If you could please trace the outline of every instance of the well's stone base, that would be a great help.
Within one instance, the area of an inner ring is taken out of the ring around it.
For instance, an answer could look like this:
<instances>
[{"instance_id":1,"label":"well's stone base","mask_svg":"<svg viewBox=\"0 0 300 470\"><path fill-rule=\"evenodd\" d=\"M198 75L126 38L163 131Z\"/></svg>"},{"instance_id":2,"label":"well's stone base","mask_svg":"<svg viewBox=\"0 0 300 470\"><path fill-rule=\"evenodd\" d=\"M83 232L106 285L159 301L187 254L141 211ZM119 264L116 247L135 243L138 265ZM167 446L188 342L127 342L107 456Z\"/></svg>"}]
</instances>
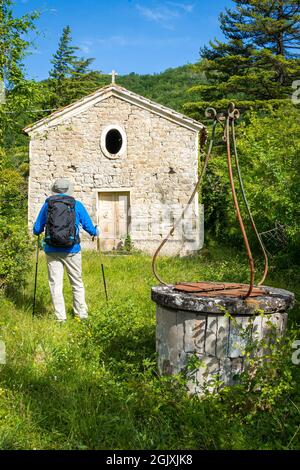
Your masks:
<instances>
[{"instance_id":1,"label":"well's stone base","mask_svg":"<svg viewBox=\"0 0 300 470\"><path fill-rule=\"evenodd\" d=\"M266 339L271 342L273 334L278 337L283 335L286 327L288 316L287 312L294 302L294 294L284 290L265 287L265 295L253 298L246 299L230 297L201 297L176 291L173 286L157 286L152 289L152 299L157 303L157 326L156 343L158 355L158 366L161 374L175 374L185 369L190 359L194 356L200 360L200 365L190 373L189 390L193 393L201 394L206 387L211 391L216 388L212 385L216 380L220 381L225 385L231 385L236 381L236 377L244 370L245 362L245 348L250 342ZM263 355L264 351L258 348L257 355Z\"/></svg>"}]
</instances>

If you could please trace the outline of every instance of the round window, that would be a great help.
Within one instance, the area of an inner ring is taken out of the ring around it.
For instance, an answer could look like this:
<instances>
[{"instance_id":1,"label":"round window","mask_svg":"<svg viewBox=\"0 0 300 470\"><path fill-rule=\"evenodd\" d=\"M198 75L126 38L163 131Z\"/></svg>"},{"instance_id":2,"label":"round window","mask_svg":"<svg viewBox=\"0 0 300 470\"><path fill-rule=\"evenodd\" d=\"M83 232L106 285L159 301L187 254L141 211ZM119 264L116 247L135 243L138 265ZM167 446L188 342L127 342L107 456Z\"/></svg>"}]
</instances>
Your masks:
<instances>
[{"instance_id":1,"label":"round window","mask_svg":"<svg viewBox=\"0 0 300 470\"><path fill-rule=\"evenodd\" d=\"M116 124L117 125L110 125L105 127L102 132L101 139L101 148L105 156L109 158L117 158L123 155L126 149L127 144L127 140L125 132L122 127Z\"/></svg>"},{"instance_id":2,"label":"round window","mask_svg":"<svg viewBox=\"0 0 300 470\"><path fill-rule=\"evenodd\" d=\"M105 145L108 152L115 155L116 154L121 150L123 141L121 133L116 129L112 129L107 132L105 141Z\"/></svg>"}]
</instances>

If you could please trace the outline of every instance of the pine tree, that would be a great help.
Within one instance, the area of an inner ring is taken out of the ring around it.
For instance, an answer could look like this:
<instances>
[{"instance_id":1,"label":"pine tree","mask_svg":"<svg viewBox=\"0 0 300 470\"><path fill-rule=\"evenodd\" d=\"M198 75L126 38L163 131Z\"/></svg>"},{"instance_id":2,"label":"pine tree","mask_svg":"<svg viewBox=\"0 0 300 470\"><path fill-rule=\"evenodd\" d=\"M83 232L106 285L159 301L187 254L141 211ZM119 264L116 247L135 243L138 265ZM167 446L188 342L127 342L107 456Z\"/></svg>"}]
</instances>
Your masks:
<instances>
[{"instance_id":1,"label":"pine tree","mask_svg":"<svg viewBox=\"0 0 300 470\"><path fill-rule=\"evenodd\" d=\"M262 106L264 102L285 99L291 95L291 83L298 78L300 73L298 48L300 50L300 0L234 0L236 6L235 10L228 9L219 16L221 29L227 41L210 41L210 47L205 47L200 50L200 61L197 67L206 74L207 84L193 87L193 92L198 91L202 102L185 106L195 117L200 110L202 113L207 104L212 102L217 106L234 99L239 101L246 106L255 105Z\"/></svg>"},{"instance_id":2,"label":"pine tree","mask_svg":"<svg viewBox=\"0 0 300 470\"><path fill-rule=\"evenodd\" d=\"M235 0L237 7L236 12L226 8L226 13L221 13L220 17L221 29L227 39L240 39L245 43L256 46L258 48L266 48L276 55L290 56L294 57L297 49L300 49L300 7L299 0L279 0L275 1L269 0Z\"/></svg>"},{"instance_id":3,"label":"pine tree","mask_svg":"<svg viewBox=\"0 0 300 470\"><path fill-rule=\"evenodd\" d=\"M80 58L75 60L73 64L72 76L75 78L80 78L84 75L90 72L90 66L94 60L95 59L91 58L86 59L82 57Z\"/></svg>"},{"instance_id":4,"label":"pine tree","mask_svg":"<svg viewBox=\"0 0 300 470\"><path fill-rule=\"evenodd\" d=\"M70 76L65 82L66 88L66 95L65 93L66 102L71 102L76 100L90 93L99 87L95 86L94 81L94 73L90 70L90 66L94 60L93 58L85 58L81 57L77 58L73 61L73 67L71 71Z\"/></svg>"},{"instance_id":5,"label":"pine tree","mask_svg":"<svg viewBox=\"0 0 300 470\"><path fill-rule=\"evenodd\" d=\"M50 72L49 75L51 79L51 86L53 93L52 106L58 107L63 106L79 98L88 92L88 88L86 85L87 80L86 79L90 72L89 68L94 59L78 57L76 53L80 48L72 45L71 29L70 26L66 26L59 41L58 48L52 59L53 68Z\"/></svg>"},{"instance_id":6,"label":"pine tree","mask_svg":"<svg viewBox=\"0 0 300 470\"><path fill-rule=\"evenodd\" d=\"M63 30L62 35L59 41L58 48L51 62L53 64L53 68L48 75L53 79L59 82L68 77L69 77L72 71L74 62L76 58L75 52L78 50L78 47L72 46L71 43L72 39L71 34L71 30L70 26L66 26Z\"/></svg>"},{"instance_id":7,"label":"pine tree","mask_svg":"<svg viewBox=\"0 0 300 470\"><path fill-rule=\"evenodd\" d=\"M76 57L75 53L78 48L71 45L72 38L71 35L71 30L70 26L66 26L63 30L62 34L60 38L57 51L55 53L51 62L53 66L52 70L49 71L49 76L52 80L51 84L51 88L53 92L53 99L51 105L55 107L61 106L65 104L65 80L71 75L73 67L74 61Z\"/></svg>"}]
</instances>

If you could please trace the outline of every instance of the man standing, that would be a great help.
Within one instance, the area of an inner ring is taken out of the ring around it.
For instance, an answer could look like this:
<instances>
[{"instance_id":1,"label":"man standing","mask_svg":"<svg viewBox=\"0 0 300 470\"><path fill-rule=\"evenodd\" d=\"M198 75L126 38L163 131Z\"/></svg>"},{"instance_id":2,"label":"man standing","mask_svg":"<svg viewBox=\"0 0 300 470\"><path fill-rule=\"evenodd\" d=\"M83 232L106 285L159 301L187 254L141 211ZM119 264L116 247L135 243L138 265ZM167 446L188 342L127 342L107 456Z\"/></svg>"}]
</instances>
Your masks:
<instances>
[{"instance_id":1,"label":"man standing","mask_svg":"<svg viewBox=\"0 0 300 470\"><path fill-rule=\"evenodd\" d=\"M52 196L47 198L34 224L33 233L39 236L45 229L45 235L44 250L46 254L50 290L55 313L58 321L62 322L66 321L66 317L65 304L63 294L63 281L64 269L65 267L72 287L73 295L73 309L74 315L85 320L88 316L87 306L85 300L85 293L82 278L82 265L80 241L79 235L80 225L88 233L92 236L99 236L99 231L97 227L93 225L88 213L83 204L72 197L73 189L72 185L68 179L57 179L51 187Z\"/></svg>"}]
</instances>

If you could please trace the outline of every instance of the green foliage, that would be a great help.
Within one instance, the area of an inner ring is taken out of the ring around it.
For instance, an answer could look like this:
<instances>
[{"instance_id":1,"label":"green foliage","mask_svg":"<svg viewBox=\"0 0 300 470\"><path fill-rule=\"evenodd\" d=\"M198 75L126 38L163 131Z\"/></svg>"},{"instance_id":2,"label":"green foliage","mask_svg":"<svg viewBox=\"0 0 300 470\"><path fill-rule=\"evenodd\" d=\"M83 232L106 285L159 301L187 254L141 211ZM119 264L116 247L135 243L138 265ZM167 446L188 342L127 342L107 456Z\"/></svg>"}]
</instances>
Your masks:
<instances>
[{"instance_id":1,"label":"green foliage","mask_svg":"<svg viewBox=\"0 0 300 470\"><path fill-rule=\"evenodd\" d=\"M1 217L5 217L5 218L22 216L26 213L20 210L20 206L24 205L24 200L26 200L27 187L26 183L19 173L13 170L5 169L0 172L0 194L1 202L0 211Z\"/></svg>"},{"instance_id":2,"label":"green foliage","mask_svg":"<svg viewBox=\"0 0 300 470\"><path fill-rule=\"evenodd\" d=\"M63 30L63 32L59 42L58 49L54 55L52 60L53 68L49 74L51 79L49 83L53 94L52 93L51 105L55 107L63 106L73 101L90 92L92 87L91 76L89 73L89 67L94 59L86 59L76 56L76 52L79 48L72 45L71 30L69 26L66 26Z\"/></svg>"},{"instance_id":3,"label":"green foliage","mask_svg":"<svg viewBox=\"0 0 300 470\"><path fill-rule=\"evenodd\" d=\"M27 152L13 149L16 144L17 136L19 132L18 117L23 113L39 86L24 79L24 73L22 61L31 42L25 38L28 33L35 30L35 19L39 16L36 12L17 18L13 15L13 3L9 0L3 0L0 4L0 81L4 82L7 90L5 103L0 105L0 242L0 288L13 288L22 284L29 266L29 257L31 253L27 232L24 203L27 193L26 182L19 173L11 168L22 166L27 159Z\"/></svg>"},{"instance_id":4,"label":"green foliage","mask_svg":"<svg viewBox=\"0 0 300 470\"><path fill-rule=\"evenodd\" d=\"M71 75L73 69L73 65L76 58L75 52L78 50L78 47L72 46L71 43L72 40L71 35L71 30L69 26L65 26L63 30L62 35L59 41L58 49L54 55L52 61L53 68L49 74L51 78L60 82L65 78Z\"/></svg>"},{"instance_id":5,"label":"green foliage","mask_svg":"<svg viewBox=\"0 0 300 470\"><path fill-rule=\"evenodd\" d=\"M180 67L169 69L159 74L149 75L141 75L134 73L117 77L117 84L148 98L183 113L183 105L187 99L197 99L197 93L190 93L187 96L187 90L205 80L202 74L196 71L192 65L186 65ZM60 82L62 97L60 103L58 100L58 92L56 87L58 86L58 80L51 79L44 82L52 95L49 105L54 106L59 106L68 104L89 94L111 83L111 76L97 71L82 70L80 66L81 62L78 58L77 65L72 64L72 72L67 76L61 78Z\"/></svg>"},{"instance_id":6,"label":"green foliage","mask_svg":"<svg viewBox=\"0 0 300 470\"><path fill-rule=\"evenodd\" d=\"M220 414L229 427L233 430L232 434L233 440L231 449L244 448L244 430L247 430L247 439L251 449L288 449L299 448L299 427L294 426L299 417L299 409L294 400L295 392L300 389L297 384L299 377L298 371L291 362L292 346L293 342L297 336L297 330L293 329L283 338L277 338L273 324L273 330L269 325L270 333L266 339L248 344L245 351L246 355L244 372L236 378L236 384L230 387L223 387L212 396L206 396L205 400L210 407L213 415ZM268 438L272 434L272 447ZM283 446L282 440L289 435ZM216 439L220 442L218 432ZM248 335L246 329L243 334Z\"/></svg>"},{"instance_id":7,"label":"green foliage","mask_svg":"<svg viewBox=\"0 0 300 470\"><path fill-rule=\"evenodd\" d=\"M132 251L134 247L134 246L133 242L129 233L128 233L125 238L124 243L124 248L126 252L132 252Z\"/></svg>"},{"instance_id":8,"label":"green foliage","mask_svg":"<svg viewBox=\"0 0 300 470\"><path fill-rule=\"evenodd\" d=\"M299 4L298 0L281 0L274 2L271 0L233 0L236 5L235 11L228 8L225 9L225 13L220 13L220 21L221 29L226 38L240 40L245 44L249 45L258 49L266 48L276 55L295 55L296 49L299 45L299 31L300 19Z\"/></svg>"},{"instance_id":9,"label":"green foliage","mask_svg":"<svg viewBox=\"0 0 300 470\"><path fill-rule=\"evenodd\" d=\"M140 75L133 73L125 76L121 76L117 79L118 83L128 89L148 98L183 113L183 105L188 100L195 100L197 97L197 93L187 94L188 89L197 84L204 82L205 79L202 73L195 69L194 65L185 65L180 67L168 69L159 74L149 75Z\"/></svg>"},{"instance_id":10,"label":"green foliage","mask_svg":"<svg viewBox=\"0 0 300 470\"><path fill-rule=\"evenodd\" d=\"M28 161L28 153L24 146L28 143L25 138L20 132L22 128L30 119L35 120L39 115L34 112L36 106L43 107L47 101L50 92L41 84L25 79L24 74L23 60L28 52L28 47L32 45L32 41L28 39L29 34L36 30L35 21L39 16L37 12L29 13L19 18L15 17L13 13L13 2L9 0L3 0L0 4L0 81L4 82L6 89L5 103L0 105L0 136L1 166L17 168ZM16 165L15 154L21 155ZM23 146L22 152L19 148Z\"/></svg>"},{"instance_id":11,"label":"green foliage","mask_svg":"<svg viewBox=\"0 0 300 470\"><path fill-rule=\"evenodd\" d=\"M31 243L28 237L28 230L25 216L25 211L24 202L26 194L26 185L24 180L19 173L13 170L5 170L0 170L0 287L11 288L20 287L23 283L30 265L29 262L32 249Z\"/></svg>"},{"instance_id":12,"label":"green foliage","mask_svg":"<svg viewBox=\"0 0 300 470\"><path fill-rule=\"evenodd\" d=\"M239 158L246 194L259 232L267 231L274 228L277 222L285 226L287 235L290 253L300 248L298 208L300 182L299 177L300 173L299 168L300 136L298 122L298 112L296 107L287 104L267 113L248 112L237 128L237 137ZM208 232L219 239L238 243L242 241L236 219L228 179L226 147L217 140L217 145L213 153L203 187L202 202L204 203ZM240 190L238 191L239 200L244 211ZM249 223L247 232L251 233L251 228ZM219 137L221 141L221 132Z\"/></svg>"},{"instance_id":13,"label":"green foliage","mask_svg":"<svg viewBox=\"0 0 300 470\"><path fill-rule=\"evenodd\" d=\"M220 111L227 110L229 102L228 98L223 99L208 101L201 101L191 102L188 98L188 100L183 106L186 113L193 118L202 122L206 123L205 114L205 110L209 107L213 107ZM287 103L287 101L282 99L262 100L248 100L237 98L232 95L231 100L233 99L235 104L240 110L243 113L250 110L260 112L271 112L281 107Z\"/></svg>"},{"instance_id":14,"label":"green foliage","mask_svg":"<svg viewBox=\"0 0 300 470\"><path fill-rule=\"evenodd\" d=\"M0 81L4 82L7 88L10 89L24 80L24 74L22 61L26 54L28 48L31 44L30 40L25 38L28 37L28 33L35 30L35 21L39 16L38 12L28 13L19 18L16 18L13 13L13 1L9 0L1 0L0 5Z\"/></svg>"},{"instance_id":15,"label":"green foliage","mask_svg":"<svg viewBox=\"0 0 300 470\"><path fill-rule=\"evenodd\" d=\"M16 152L20 153L20 147L23 147L23 162L20 160L20 164L28 161L28 140L22 131L25 126L34 121L45 116L44 112L37 113L36 111L49 108L50 93L49 88L43 83L39 83L32 81L23 81L6 94L6 100L4 104L0 106L0 144L6 151L7 155L13 158Z\"/></svg>"},{"instance_id":16,"label":"green foliage","mask_svg":"<svg viewBox=\"0 0 300 470\"><path fill-rule=\"evenodd\" d=\"M85 323L69 318L65 325L57 325L53 320L45 259L41 254L37 297L38 315L34 320L31 316L34 269L34 258L27 288L14 293L14 304L6 299L1 299L0 337L6 343L7 365L0 365L0 415L6 417L0 421L0 448L5 449L201 449L299 449L299 415L300 395L298 366L292 365L288 337L282 350L270 354L273 358L265 371L257 368L249 391L246 376L241 384L225 390L219 395L207 395L203 400L186 394L185 377L160 377L157 371L155 349L155 307L150 298L150 289L155 281L151 273L151 257L133 254L129 257L104 256L109 296L108 305L104 296L99 259L95 254L84 252L83 257L83 269L88 303L90 307L90 319ZM239 254L222 246L218 249L208 248L209 256L199 256L187 259L163 258L159 259L159 268L168 279L200 279L237 280L247 276L247 265L241 261ZM299 273L295 271L289 276L284 272L273 275L269 283L299 292ZM69 316L71 308L71 289L67 282L64 291ZM298 317L298 306L290 316Z\"/></svg>"},{"instance_id":17,"label":"green foliage","mask_svg":"<svg viewBox=\"0 0 300 470\"><path fill-rule=\"evenodd\" d=\"M191 88L191 92L198 93L197 108L205 106L200 102L230 100L249 101L258 104L257 100L268 101L284 99L290 96L292 82L298 78L300 69L297 51L300 45L299 31L300 19L299 5L297 0L282 0L278 2L267 0L234 0L235 10L228 9L220 15L220 26L227 42L215 41L210 43L210 48L206 46L200 50L201 60L195 68L206 75L207 82Z\"/></svg>"},{"instance_id":18,"label":"green foliage","mask_svg":"<svg viewBox=\"0 0 300 470\"><path fill-rule=\"evenodd\" d=\"M278 222L286 226L288 236L291 243L297 244L300 249L299 226L299 215L298 208L300 193L300 168L299 164L300 146L300 134L298 122L298 111L296 107L286 105L268 115L260 116L253 112L248 115L248 122L243 123L239 130L239 142L238 147L241 163L244 168L245 186L255 219L259 222L260 231L268 230Z\"/></svg>"},{"instance_id":19,"label":"green foliage","mask_svg":"<svg viewBox=\"0 0 300 470\"><path fill-rule=\"evenodd\" d=\"M262 339L258 338L260 333L255 333L254 317L250 319L246 327L243 327L230 315L231 324L244 343L244 371L236 376L236 385L233 395L228 387L222 387L222 383L220 383L220 392L223 397L229 392L234 401L234 405L246 418L249 422L259 411L266 410L272 412L274 407L279 399L292 392L295 385L292 372L293 366L291 362L291 352L293 348L293 343L297 338L297 329L291 330L288 335L281 337L278 333L276 326L263 312L259 315L264 323L264 330L269 333Z\"/></svg>"}]
</instances>

